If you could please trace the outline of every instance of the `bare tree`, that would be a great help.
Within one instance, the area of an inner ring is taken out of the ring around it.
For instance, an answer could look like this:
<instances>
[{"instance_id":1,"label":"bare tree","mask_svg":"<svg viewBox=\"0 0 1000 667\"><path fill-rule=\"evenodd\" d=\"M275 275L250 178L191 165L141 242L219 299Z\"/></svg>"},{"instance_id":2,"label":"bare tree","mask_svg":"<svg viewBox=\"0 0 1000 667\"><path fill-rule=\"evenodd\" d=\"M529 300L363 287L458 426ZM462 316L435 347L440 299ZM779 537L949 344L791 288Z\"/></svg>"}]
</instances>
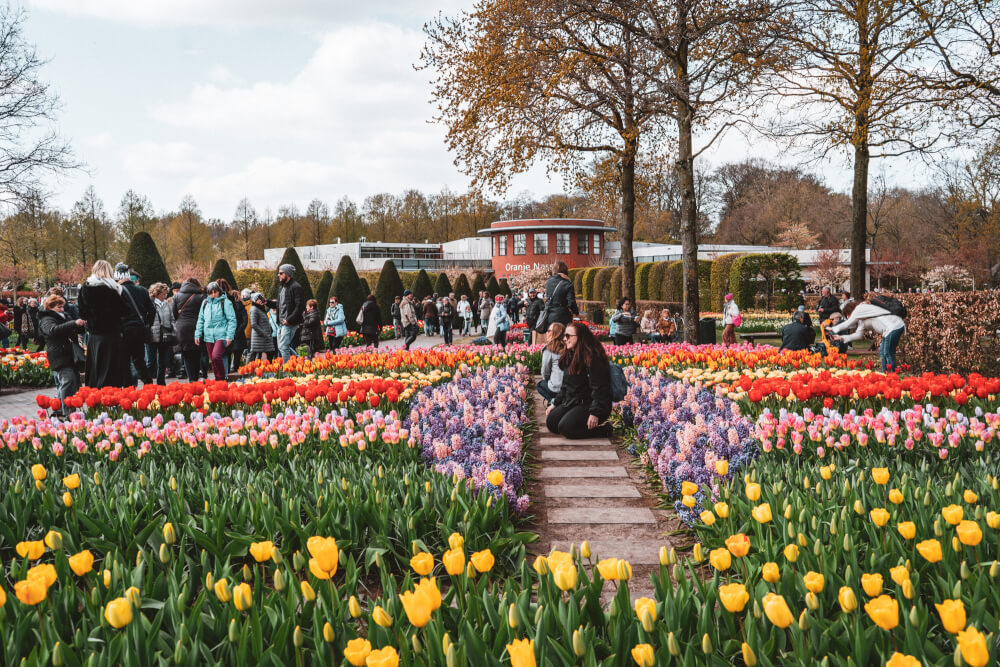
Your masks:
<instances>
[{"instance_id":1,"label":"bare tree","mask_svg":"<svg viewBox=\"0 0 1000 667\"><path fill-rule=\"evenodd\" d=\"M255 231L259 225L257 218L257 214L255 209L247 197L243 197L236 208L234 215L234 223L242 246L244 259L250 259L250 254L251 242Z\"/></svg>"},{"instance_id":2,"label":"bare tree","mask_svg":"<svg viewBox=\"0 0 1000 667\"><path fill-rule=\"evenodd\" d=\"M0 199L12 202L38 188L41 175L68 171L82 166L74 158L69 146L49 125L54 122L59 105L59 99L39 77L41 69L45 63L37 54L34 46L25 39L23 30L27 15L24 10L6 5L0 9Z\"/></svg>"},{"instance_id":3,"label":"bare tree","mask_svg":"<svg viewBox=\"0 0 1000 667\"><path fill-rule=\"evenodd\" d=\"M325 203L318 199L313 199L308 206L305 215L305 221L308 227L311 239L313 245L319 245L323 243L330 220L330 214L329 207Z\"/></svg>"},{"instance_id":4,"label":"bare tree","mask_svg":"<svg viewBox=\"0 0 1000 667\"><path fill-rule=\"evenodd\" d=\"M117 221L118 232L121 240L128 243L137 232L148 231L153 218L154 212L152 204L148 197L129 189L123 196L119 205Z\"/></svg>"},{"instance_id":5,"label":"bare tree","mask_svg":"<svg viewBox=\"0 0 1000 667\"><path fill-rule=\"evenodd\" d=\"M90 263L99 259L107 259L110 242L107 216L103 202L92 185L87 187L82 198L74 204L71 215L77 222L80 228L81 250L81 256L88 257L85 244L89 243L89 257ZM88 259L84 259L83 263L88 263Z\"/></svg>"},{"instance_id":6,"label":"bare tree","mask_svg":"<svg viewBox=\"0 0 1000 667\"><path fill-rule=\"evenodd\" d=\"M188 194L181 200L179 215L181 223L181 228L183 237L182 244L186 252L185 260L191 262L195 260L196 254L196 241L201 223L201 213L196 201L192 195Z\"/></svg>"}]
</instances>

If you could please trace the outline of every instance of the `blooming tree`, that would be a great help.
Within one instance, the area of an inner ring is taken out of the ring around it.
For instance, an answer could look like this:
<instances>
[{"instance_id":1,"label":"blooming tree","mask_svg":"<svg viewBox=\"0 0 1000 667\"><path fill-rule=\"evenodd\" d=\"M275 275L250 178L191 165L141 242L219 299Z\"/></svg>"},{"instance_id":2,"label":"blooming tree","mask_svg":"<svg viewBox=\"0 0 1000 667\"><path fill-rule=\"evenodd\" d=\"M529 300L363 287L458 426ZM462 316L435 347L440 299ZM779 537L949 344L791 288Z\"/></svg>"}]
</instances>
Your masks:
<instances>
[{"instance_id":1,"label":"blooming tree","mask_svg":"<svg viewBox=\"0 0 1000 667\"><path fill-rule=\"evenodd\" d=\"M939 291L959 291L971 288L974 283L972 274L966 268L955 265L942 265L931 269L924 273L921 278L923 284L927 287Z\"/></svg>"}]
</instances>

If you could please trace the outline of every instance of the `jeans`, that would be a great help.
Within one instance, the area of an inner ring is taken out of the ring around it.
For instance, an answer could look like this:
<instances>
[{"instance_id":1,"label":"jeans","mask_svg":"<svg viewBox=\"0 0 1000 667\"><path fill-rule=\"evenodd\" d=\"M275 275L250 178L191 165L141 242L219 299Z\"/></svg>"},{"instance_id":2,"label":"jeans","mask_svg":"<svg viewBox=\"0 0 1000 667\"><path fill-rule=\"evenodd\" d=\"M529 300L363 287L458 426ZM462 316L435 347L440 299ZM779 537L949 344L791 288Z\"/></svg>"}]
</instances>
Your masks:
<instances>
[{"instance_id":1,"label":"jeans","mask_svg":"<svg viewBox=\"0 0 1000 667\"><path fill-rule=\"evenodd\" d=\"M295 325L283 325L279 326L277 341L278 351L280 355L286 363L291 356L296 356L295 352L292 346L294 335L298 327Z\"/></svg>"},{"instance_id":2,"label":"jeans","mask_svg":"<svg viewBox=\"0 0 1000 667\"><path fill-rule=\"evenodd\" d=\"M67 417L69 410L65 404L65 398L72 396L80 390L80 375L75 368L67 367L51 371L56 385L58 398L62 403L60 414Z\"/></svg>"},{"instance_id":3,"label":"jeans","mask_svg":"<svg viewBox=\"0 0 1000 667\"><path fill-rule=\"evenodd\" d=\"M905 330L905 327L901 327L884 335L879 347L879 354L883 371L897 370L897 366L895 352L901 338Z\"/></svg>"},{"instance_id":4,"label":"jeans","mask_svg":"<svg viewBox=\"0 0 1000 667\"><path fill-rule=\"evenodd\" d=\"M418 333L418 325L412 324L404 328L404 334L406 337L404 341L404 346L406 350L409 350L411 345L416 340Z\"/></svg>"},{"instance_id":5,"label":"jeans","mask_svg":"<svg viewBox=\"0 0 1000 667\"><path fill-rule=\"evenodd\" d=\"M452 320L442 320L442 324L441 328L442 334L444 338L444 343L450 345L453 341L453 335Z\"/></svg>"},{"instance_id":6,"label":"jeans","mask_svg":"<svg viewBox=\"0 0 1000 667\"><path fill-rule=\"evenodd\" d=\"M227 375L226 370L226 341L223 339L205 343L215 380L225 380Z\"/></svg>"},{"instance_id":7,"label":"jeans","mask_svg":"<svg viewBox=\"0 0 1000 667\"><path fill-rule=\"evenodd\" d=\"M463 322L464 322L462 330L462 335L465 336L471 335L472 317L463 318Z\"/></svg>"},{"instance_id":8,"label":"jeans","mask_svg":"<svg viewBox=\"0 0 1000 667\"><path fill-rule=\"evenodd\" d=\"M403 327L400 319L393 319L394 338L396 339L401 338L403 334Z\"/></svg>"},{"instance_id":9,"label":"jeans","mask_svg":"<svg viewBox=\"0 0 1000 667\"><path fill-rule=\"evenodd\" d=\"M438 328L438 322L437 318L425 318L425 334L428 336L433 336Z\"/></svg>"},{"instance_id":10,"label":"jeans","mask_svg":"<svg viewBox=\"0 0 1000 667\"><path fill-rule=\"evenodd\" d=\"M165 385L166 372L170 369L173 361L173 344L156 343L150 346L153 350L153 361L152 368L155 368L156 378L155 383L161 385Z\"/></svg>"},{"instance_id":11,"label":"jeans","mask_svg":"<svg viewBox=\"0 0 1000 667\"><path fill-rule=\"evenodd\" d=\"M589 416L588 406L582 405L569 406L558 406L553 408L546 418L546 426L551 433L562 435L569 439L578 439L596 437L606 437L610 435L611 431L610 425L605 422L592 429L587 429L587 423Z\"/></svg>"},{"instance_id":12,"label":"jeans","mask_svg":"<svg viewBox=\"0 0 1000 667\"><path fill-rule=\"evenodd\" d=\"M549 386L549 380L542 379L537 383L536 388L538 392L546 402L550 402L558 395L558 391L553 391Z\"/></svg>"}]
</instances>

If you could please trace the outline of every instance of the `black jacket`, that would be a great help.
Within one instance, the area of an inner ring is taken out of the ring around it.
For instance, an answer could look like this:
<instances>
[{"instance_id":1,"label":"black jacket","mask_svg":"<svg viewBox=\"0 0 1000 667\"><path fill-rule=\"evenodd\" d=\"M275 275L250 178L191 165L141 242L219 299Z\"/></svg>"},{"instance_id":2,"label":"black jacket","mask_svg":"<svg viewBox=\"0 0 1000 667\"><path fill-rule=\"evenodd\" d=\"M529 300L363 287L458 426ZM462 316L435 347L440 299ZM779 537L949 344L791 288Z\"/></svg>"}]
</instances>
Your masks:
<instances>
[{"instance_id":1,"label":"black jacket","mask_svg":"<svg viewBox=\"0 0 1000 667\"><path fill-rule=\"evenodd\" d=\"M439 307L438 311L439 317L447 323L451 323L455 316L455 308L448 302Z\"/></svg>"},{"instance_id":2,"label":"black jacket","mask_svg":"<svg viewBox=\"0 0 1000 667\"><path fill-rule=\"evenodd\" d=\"M243 302L238 299L229 298L233 306L237 324L236 331L233 340L235 345L239 345L242 349L246 341L246 331L249 321L249 317L247 309Z\"/></svg>"},{"instance_id":3,"label":"black jacket","mask_svg":"<svg viewBox=\"0 0 1000 667\"><path fill-rule=\"evenodd\" d=\"M90 284L85 282L81 287L78 299L78 307L80 318L87 321L86 330L91 333L115 335L122 332L122 321L129 307L119 292L104 284Z\"/></svg>"},{"instance_id":4,"label":"black jacket","mask_svg":"<svg viewBox=\"0 0 1000 667\"><path fill-rule=\"evenodd\" d=\"M572 282L560 274L555 274L546 281L545 288L548 308L547 325L557 321L565 325L572 322L573 315L579 314Z\"/></svg>"},{"instance_id":5,"label":"black jacket","mask_svg":"<svg viewBox=\"0 0 1000 667\"><path fill-rule=\"evenodd\" d=\"M831 294L830 296L822 297L820 298L817 310L820 316L820 321L827 319L833 312L840 312L840 305L838 300Z\"/></svg>"},{"instance_id":6,"label":"black jacket","mask_svg":"<svg viewBox=\"0 0 1000 667\"><path fill-rule=\"evenodd\" d=\"M174 328L180 351L192 351L197 349L194 339L200 307L206 296L202 290L189 281L185 281L182 285L180 291L174 296L172 310L174 317Z\"/></svg>"},{"instance_id":7,"label":"black jacket","mask_svg":"<svg viewBox=\"0 0 1000 667\"><path fill-rule=\"evenodd\" d=\"M564 372L561 388L555 400L555 405L570 407L581 405L588 407L588 413L597 417L600 421L604 421L610 416L612 408L610 377L610 365L606 363L593 364L585 374L571 375L567 370L569 357L565 355L560 360L560 367Z\"/></svg>"},{"instance_id":8,"label":"black jacket","mask_svg":"<svg viewBox=\"0 0 1000 667\"><path fill-rule=\"evenodd\" d=\"M281 325L287 320L288 325L293 326L302 324L305 307L305 299L303 287L293 279L286 283L279 285L277 304L278 324Z\"/></svg>"},{"instance_id":9,"label":"black jacket","mask_svg":"<svg viewBox=\"0 0 1000 667\"><path fill-rule=\"evenodd\" d=\"M74 354L74 348L78 349L79 358L83 359L83 351L77 340L77 334L83 331L83 327L78 327L74 320L55 311L43 310L39 315L39 330L46 340L46 349L50 369L54 371L65 368L76 368L76 358Z\"/></svg>"},{"instance_id":10,"label":"black jacket","mask_svg":"<svg viewBox=\"0 0 1000 667\"><path fill-rule=\"evenodd\" d=\"M366 300L363 304L361 309L362 317L362 322L360 328L360 332L364 335L377 335L380 331L382 323L380 310L376 302Z\"/></svg>"},{"instance_id":11,"label":"black jacket","mask_svg":"<svg viewBox=\"0 0 1000 667\"><path fill-rule=\"evenodd\" d=\"M127 306L126 312L122 319L122 331L127 331L140 328L148 328L152 323L155 313L155 309L146 289L129 281L123 284L122 298ZM134 300L135 306L131 305Z\"/></svg>"},{"instance_id":12,"label":"black jacket","mask_svg":"<svg viewBox=\"0 0 1000 667\"><path fill-rule=\"evenodd\" d=\"M544 301L536 296L535 298L529 299L525 311L525 320L529 327L533 328L536 324L539 316L544 306Z\"/></svg>"},{"instance_id":13,"label":"black jacket","mask_svg":"<svg viewBox=\"0 0 1000 667\"><path fill-rule=\"evenodd\" d=\"M815 330L801 322L793 321L783 328L782 335L782 343L779 350L790 350L792 351L806 349L815 341Z\"/></svg>"},{"instance_id":14,"label":"black jacket","mask_svg":"<svg viewBox=\"0 0 1000 667\"><path fill-rule=\"evenodd\" d=\"M304 312L301 333L301 339L303 342L314 341L322 341L322 336L321 325L318 308L313 310Z\"/></svg>"}]
</instances>

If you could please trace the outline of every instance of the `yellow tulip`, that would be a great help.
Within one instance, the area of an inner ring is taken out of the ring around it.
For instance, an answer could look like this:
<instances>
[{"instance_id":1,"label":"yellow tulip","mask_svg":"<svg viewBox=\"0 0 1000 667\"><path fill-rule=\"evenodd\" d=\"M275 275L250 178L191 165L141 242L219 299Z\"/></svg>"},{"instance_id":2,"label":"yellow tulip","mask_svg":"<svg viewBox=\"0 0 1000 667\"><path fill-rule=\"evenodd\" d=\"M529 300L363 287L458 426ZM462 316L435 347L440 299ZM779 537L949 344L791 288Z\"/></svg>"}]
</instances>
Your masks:
<instances>
[{"instance_id":1,"label":"yellow tulip","mask_svg":"<svg viewBox=\"0 0 1000 667\"><path fill-rule=\"evenodd\" d=\"M566 591L574 589L577 585L578 579L578 571L576 566L571 564L562 563L553 571L554 580L557 586L561 590Z\"/></svg>"},{"instance_id":2,"label":"yellow tulip","mask_svg":"<svg viewBox=\"0 0 1000 667\"><path fill-rule=\"evenodd\" d=\"M751 483L746 485L745 493L747 498L751 501L755 502L760 498L761 490L761 486L757 483Z\"/></svg>"},{"instance_id":3,"label":"yellow tulip","mask_svg":"<svg viewBox=\"0 0 1000 667\"><path fill-rule=\"evenodd\" d=\"M264 562L269 560L273 557L274 549L273 541L252 542L249 548L250 555L254 558L256 562Z\"/></svg>"},{"instance_id":4,"label":"yellow tulip","mask_svg":"<svg viewBox=\"0 0 1000 667\"><path fill-rule=\"evenodd\" d=\"M31 467L31 471L33 478L37 481L42 481L46 479L47 475L46 469L43 465L39 464L35 464Z\"/></svg>"},{"instance_id":5,"label":"yellow tulip","mask_svg":"<svg viewBox=\"0 0 1000 667\"><path fill-rule=\"evenodd\" d=\"M639 667L653 667L655 664L655 653L653 647L647 643L643 643L633 647L631 651L631 655L633 659Z\"/></svg>"},{"instance_id":6,"label":"yellow tulip","mask_svg":"<svg viewBox=\"0 0 1000 667\"><path fill-rule=\"evenodd\" d=\"M339 562L339 549L334 538L330 537L312 536L307 541L307 549L311 556L309 563L310 572L319 579L329 580L336 573Z\"/></svg>"},{"instance_id":7,"label":"yellow tulip","mask_svg":"<svg viewBox=\"0 0 1000 667\"><path fill-rule=\"evenodd\" d=\"M425 593L421 591L408 592L399 595L399 597L409 622L415 627L421 628L427 625L430 619L432 611L432 606Z\"/></svg>"},{"instance_id":8,"label":"yellow tulip","mask_svg":"<svg viewBox=\"0 0 1000 667\"><path fill-rule=\"evenodd\" d=\"M899 622L899 610L897 601L887 595L882 595L869 601L865 605L865 610L874 623L884 630L890 630L896 627Z\"/></svg>"},{"instance_id":9,"label":"yellow tulip","mask_svg":"<svg viewBox=\"0 0 1000 667\"><path fill-rule=\"evenodd\" d=\"M387 646L380 649L372 650L366 659L365 663L367 667L397 667L399 663L399 657L395 648L391 646Z\"/></svg>"},{"instance_id":10,"label":"yellow tulip","mask_svg":"<svg viewBox=\"0 0 1000 667\"><path fill-rule=\"evenodd\" d=\"M539 555L535 559L532 566L536 573L542 576L548 574L549 570L547 558L543 556Z\"/></svg>"},{"instance_id":11,"label":"yellow tulip","mask_svg":"<svg viewBox=\"0 0 1000 667\"><path fill-rule=\"evenodd\" d=\"M730 568L731 564L731 555L727 548L718 548L711 551L709 557L710 564L718 571L724 571Z\"/></svg>"},{"instance_id":12,"label":"yellow tulip","mask_svg":"<svg viewBox=\"0 0 1000 667\"><path fill-rule=\"evenodd\" d=\"M864 573L861 577L862 588L869 597L877 597L882 591L884 581L882 575L878 573L872 574Z\"/></svg>"},{"instance_id":13,"label":"yellow tulip","mask_svg":"<svg viewBox=\"0 0 1000 667\"><path fill-rule=\"evenodd\" d=\"M886 663L885 667L922 667L922 662L918 659L912 656L903 654L895 651Z\"/></svg>"},{"instance_id":14,"label":"yellow tulip","mask_svg":"<svg viewBox=\"0 0 1000 667\"><path fill-rule=\"evenodd\" d=\"M391 627L393 622L392 618L381 606L377 605L372 612L373 621L378 625L385 628Z\"/></svg>"},{"instance_id":15,"label":"yellow tulip","mask_svg":"<svg viewBox=\"0 0 1000 667\"><path fill-rule=\"evenodd\" d=\"M913 539L915 536L915 523L908 521L904 522L897 523L897 530L904 539Z\"/></svg>"},{"instance_id":16,"label":"yellow tulip","mask_svg":"<svg viewBox=\"0 0 1000 667\"><path fill-rule=\"evenodd\" d=\"M465 570L465 556L461 548L456 549L450 549L443 554L442 561L445 567L446 571L449 575L458 576Z\"/></svg>"},{"instance_id":17,"label":"yellow tulip","mask_svg":"<svg viewBox=\"0 0 1000 667\"><path fill-rule=\"evenodd\" d=\"M902 586L904 582L910 579L909 572L907 568L901 565L890 568L890 575L892 579L898 586Z\"/></svg>"},{"instance_id":18,"label":"yellow tulip","mask_svg":"<svg viewBox=\"0 0 1000 667\"><path fill-rule=\"evenodd\" d=\"M169 545L176 543L176 535L172 523L168 522L164 524L162 531L165 543Z\"/></svg>"},{"instance_id":19,"label":"yellow tulip","mask_svg":"<svg viewBox=\"0 0 1000 667\"><path fill-rule=\"evenodd\" d=\"M755 653L750 645L746 642L742 642L741 647L741 652L744 663L748 667L756 667L757 662Z\"/></svg>"},{"instance_id":20,"label":"yellow tulip","mask_svg":"<svg viewBox=\"0 0 1000 667\"><path fill-rule=\"evenodd\" d=\"M414 591L423 594L427 599L432 611L439 609L442 603L442 598L441 593L437 586L435 578L421 578L414 588Z\"/></svg>"},{"instance_id":21,"label":"yellow tulip","mask_svg":"<svg viewBox=\"0 0 1000 667\"><path fill-rule=\"evenodd\" d=\"M252 604L252 589L248 583L241 583L233 588L233 602L238 611L245 611L251 608Z\"/></svg>"},{"instance_id":22,"label":"yellow tulip","mask_svg":"<svg viewBox=\"0 0 1000 667\"><path fill-rule=\"evenodd\" d=\"M119 629L129 624L132 620L133 613L131 604L124 597L120 597L108 602L105 608L104 616L108 623L115 629Z\"/></svg>"},{"instance_id":23,"label":"yellow tulip","mask_svg":"<svg viewBox=\"0 0 1000 667\"><path fill-rule=\"evenodd\" d=\"M894 488L889 491L888 497L891 502L896 505L900 504L904 501L904 497L902 493L899 489Z\"/></svg>"},{"instance_id":24,"label":"yellow tulip","mask_svg":"<svg viewBox=\"0 0 1000 667\"><path fill-rule=\"evenodd\" d=\"M536 667L536 660L534 652L534 641L526 638L524 639L516 639L512 643L506 644L506 648L510 657L512 667Z\"/></svg>"},{"instance_id":25,"label":"yellow tulip","mask_svg":"<svg viewBox=\"0 0 1000 667\"><path fill-rule=\"evenodd\" d=\"M742 557L746 555L750 548L750 538L743 533L739 533L726 538L725 543L727 548L734 557Z\"/></svg>"},{"instance_id":26,"label":"yellow tulip","mask_svg":"<svg viewBox=\"0 0 1000 667\"><path fill-rule=\"evenodd\" d=\"M711 511L705 510L700 513L699 517L703 523L707 526L712 526L716 521L716 517Z\"/></svg>"},{"instance_id":27,"label":"yellow tulip","mask_svg":"<svg viewBox=\"0 0 1000 667\"><path fill-rule=\"evenodd\" d=\"M0 608L2 608L6 603L7 599L7 595L5 590L1 587L0 588Z\"/></svg>"},{"instance_id":28,"label":"yellow tulip","mask_svg":"<svg viewBox=\"0 0 1000 667\"><path fill-rule=\"evenodd\" d=\"M884 485L888 483L890 477L888 468L873 468L871 471L872 478L875 483L879 485Z\"/></svg>"},{"instance_id":29,"label":"yellow tulip","mask_svg":"<svg viewBox=\"0 0 1000 667\"><path fill-rule=\"evenodd\" d=\"M62 498L63 504L67 507L72 507L73 499L71 494L68 490L67 492L63 493Z\"/></svg>"},{"instance_id":30,"label":"yellow tulip","mask_svg":"<svg viewBox=\"0 0 1000 667\"><path fill-rule=\"evenodd\" d=\"M820 475L823 480L829 480L832 476L832 472L830 466L824 466L820 468Z\"/></svg>"},{"instance_id":31,"label":"yellow tulip","mask_svg":"<svg viewBox=\"0 0 1000 667\"><path fill-rule=\"evenodd\" d=\"M769 583L776 583L780 578L780 570L778 566L775 562L766 562L762 568L762 578Z\"/></svg>"},{"instance_id":32,"label":"yellow tulip","mask_svg":"<svg viewBox=\"0 0 1000 667\"><path fill-rule=\"evenodd\" d=\"M461 550L464 546L464 538L460 533L454 532L448 537L449 548L452 550Z\"/></svg>"},{"instance_id":33,"label":"yellow tulip","mask_svg":"<svg viewBox=\"0 0 1000 667\"><path fill-rule=\"evenodd\" d=\"M820 593L824 589L825 581L824 575L813 571L808 571L803 577L803 582L807 590L814 593Z\"/></svg>"},{"instance_id":34,"label":"yellow tulip","mask_svg":"<svg viewBox=\"0 0 1000 667\"><path fill-rule=\"evenodd\" d=\"M718 589L719 598L724 608L731 613L737 613L742 612L749 599L749 596L744 585L739 583L732 583L720 586Z\"/></svg>"},{"instance_id":35,"label":"yellow tulip","mask_svg":"<svg viewBox=\"0 0 1000 667\"><path fill-rule=\"evenodd\" d=\"M856 596L852 588L843 585L838 592L838 602L841 608L844 613L850 613L857 609L858 603Z\"/></svg>"},{"instance_id":36,"label":"yellow tulip","mask_svg":"<svg viewBox=\"0 0 1000 667\"><path fill-rule=\"evenodd\" d=\"M869 514L872 521L879 527L883 527L888 523L890 516L888 512L883 508L876 508L871 510Z\"/></svg>"},{"instance_id":37,"label":"yellow tulip","mask_svg":"<svg viewBox=\"0 0 1000 667\"><path fill-rule=\"evenodd\" d=\"M359 603L356 597L352 595L349 600L348 606L349 612L352 618L356 618L360 617L363 612Z\"/></svg>"},{"instance_id":38,"label":"yellow tulip","mask_svg":"<svg viewBox=\"0 0 1000 667\"><path fill-rule=\"evenodd\" d=\"M503 485L504 480L504 476L502 471L498 470L492 470L487 476L487 481L493 485L499 487Z\"/></svg>"},{"instance_id":39,"label":"yellow tulip","mask_svg":"<svg viewBox=\"0 0 1000 667\"><path fill-rule=\"evenodd\" d=\"M74 490L78 488L80 484L80 479L79 474L74 474L64 477L62 481L64 485L70 490Z\"/></svg>"},{"instance_id":40,"label":"yellow tulip","mask_svg":"<svg viewBox=\"0 0 1000 667\"><path fill-rule=\"evenodd\" d=\"M957 639L962 658L970 667L983 667L989 662L989 652L986 643L986 637L981 633L972 625L958 633Z\"/></svg>"},{"instance_id":41,"label":"yellow tulip","mask_svg":"<svg viewBox=\"0 0 1000 667\"><path fill-rule=\"evenodd\" d=\"M766 523L772 521L772 515L769 503L764 503L753 508L751 512L753 518L760 523Z\"/></svg>"},{"instance_id":42,"label":"yellow tulip","mask_svg":"<svg viewBox=\"0 0 1000 667\"><path fill-rule=\"evenodd\" d=\"M15 583L15 596L25 605L33 606L46 599L48 588L43 580L39 579L26 579Z\"/></svg>"},{"instance_id":43,"label":"yellow tulip","mask_svg":"<svg viewBox=\"0 0 1000 667\"><path fill-rule=\"evenodd\" d=\"M799 553L799 549L797 545L793 544L789 544L784 547L783 552L784 557L789 561L793 563L797 561Z\"/></svg>"},{"instance_id":44,"label":"yellow tulip","mask_svg":"<svg viewBox=\"0 0 1000 667\"><path fill-rule=\"evenodd\" d=\"M682 504L689 509L694 507L697 503L697 500L691 495L683 495L682 498Z\"/></svg>"},{"instance_id":45,"label":"yellow tulip","mask_svg":"<svg viewBox=\"0 0 1000 667\"><path fill-rule=\"evenodd\" d=\"M92 571L93 567L94 558L92 554L88 549L69 557L68 561L71 568L77 576L82 576Z\"/></svg>"},{"instance_id":46,"label":"yellow tulip","mask_svg":"<svg viewBox=\"0 0 1000 667\"><path fill-rule=\"evenodd\" d=\"M434 565L434 560L432 554L425 552L421 552L410 558L410 566L418 575L425 576L432 572Z\"/></svg>"},{"instance_id":47,"label":"yellow tulip","mask_svg":"<svg viewBox=\"0 0 1000 667\"><path fill-rule=\"evenodd\" d=\"M55 568L51 563L36 565L28 570L25 578L31 580L41 580L47 588L52 586L58 578Z\"/></svg>"},{"instance_id":48,"label":"yellow tulip","mask_svg":"<svg viewBox=\"0 0 1000 667\"><path fill-rule=\"evenodd\" d=\"M361 667L365 664L367 657L371 654L372 650L371 644L368 640L361 638L356 638L347 642L344 652L344 657L355 667Z\"/></svg>"},{"instance_id":49,"label":"yellow tulip","mask_svg":"<svg viewBox=\"0 0 1000 667\"><path fill-rule=\"evenodd\" d=\"M728 474L729 470L729 462L726 460L716 460L715 466L716 474L720 476L724 476Z\"/></svg>"},{"instance_id":50,"label":"yellow tulip","mask_svg":"<svg viewBox=\"0 0 1000 667\"><path fill-rule=\"evenodd\" d=\"M978 496L973 490L968 489L963 492L963 498L966 503L973 504L978 501Z\"/></svg>"},{"instance_id":51,"label":"yellow tulip","mask_svg":"<svg viewBox=\"0 0 1000 667\"><path fill-rule=\"evenodd\" d=\"M479 573L484 573L490 571L495 563L495 558L489 548L474 553L469 557L472 564Z\"/></svg>"},{"instance_id":52,"label":"yellow tulip","mask_svg":"<svg viewBox=\"0 0 1000 667\"><path fill-rule=\"evenodd\" d=\"M729 514L729 507L727 503L723 502L715 503L714 508L715 513L718 517L723 519L728 518Z\"/></svg>"},{"instance_id":53,"label":"yellow tulip","mask_svg":"<svg viewBox=\"0 0 1000 667\"><path fill-rule=\"evenodd\" d=\"M654 599L644 597L636 600L634 604L634 609L637 617L641 620L644 614L648 614L653 622L657 619L656 603Z\"/></svg>"},{"instance_id":54,"label":"yellow tulip","mask_svg":"<svg viewBox=\"0 0 1000 667\"><path fill-rule=\"evenodd\" d=\"M227 603L232 599L231 589L226 578L222 578L214 583L214 591L220 602Z\"/></svg>"},{"instance_id":55,"label":"yellow tulip","mask_svg":"<svg viewBox=\"0 0 1000 667\"><path fill-rule=\"evenodd\" d=\"M986 521L988 526L992 529L1000 529L1000 513L992 511L986 513Z\"/></svg>"},{"instance_id":56,"label":"yellow tulip","mask_svg":"<svg viewBox=\"0 0 1000 667\"><path fill-rule=\"evenodd\" d=\"M692 496L696 494L699 489L698 485L692 482L688 481L683 481L681 488L681 494L687 496Z\"/></svg>"},{"instance_id":57,"label":"yellow tulip","mask_svg":"<svg viewBox=\"0 0 1000 667\"><path fill-rule=\"evenodd\" d=\"M618 562L618 558L608 558L597 561L597 567L598 571L603 579L607 581L614 581L618 580L618 569L617 571Z\"/></svg>"},{"instance_id":58,"label":"yellow tulip","mask_svg":"<svg viewBox=\"0 0 1000 667\"><path fill-rule=\"evenodd\" d=\"M941 545L938 540L930 539L917 543L916 546L917 550L923 558L932 563L939 562L943 557Z\"/></svg>"},{"instance_id":59,"label":"yellow tulip","mask_svg":"<svg viewBox=\"0 0 1000 667\"><path fill-rule=\"evenodd\" d=\"M853 505L853 509L856 514L860 515L864 513L864 509L863 505L860 500L855 500Z\"/></svg>"},{"instance_id":60,"label":"yellow tulip","mask_svg":"<svg viewBox=\"0 0 1000 667\"><path fill-rule=\"evenodd\" d=\"M964 509L959 505L951 504L941 509L941 514L949 524L956 525L963 519Z\"/></svg>"},{"instance_id":61,"label":"yellow tulip","mask_svg":"<svg viewBox=\"0 0 1000 667\"><path fill-rule=\"evenodd\" d=\"M789 627L794 620L794 617L789 608L783 596L771 593L767 593L762 600L765 616L776 626L783 629Z\"/></svg>"},{"instance_id":62,"label":"yellow tulip","mask_svg":"<svg viewBox=\"0 0 1000 667\"><path fill-rule=\"evenodd\" d=\"M966 627L967 620L963 601L959 600L945 600L941 603L935 605L943 625L947 632L953 634L957 634Z\"/></svg>"},{"instance_id":63,"label":"yellow tulip","mask_svg":"<svg viewBox=\"0 0 1000 667\"><path fill-rule=\"evenodd\" d=\"M976 522L967 520L963 520L957 525L956 530L957 535L962 544L969 546L976 546L981 542L983 535L982 530Z\"/></svg>"}]
</instances>

